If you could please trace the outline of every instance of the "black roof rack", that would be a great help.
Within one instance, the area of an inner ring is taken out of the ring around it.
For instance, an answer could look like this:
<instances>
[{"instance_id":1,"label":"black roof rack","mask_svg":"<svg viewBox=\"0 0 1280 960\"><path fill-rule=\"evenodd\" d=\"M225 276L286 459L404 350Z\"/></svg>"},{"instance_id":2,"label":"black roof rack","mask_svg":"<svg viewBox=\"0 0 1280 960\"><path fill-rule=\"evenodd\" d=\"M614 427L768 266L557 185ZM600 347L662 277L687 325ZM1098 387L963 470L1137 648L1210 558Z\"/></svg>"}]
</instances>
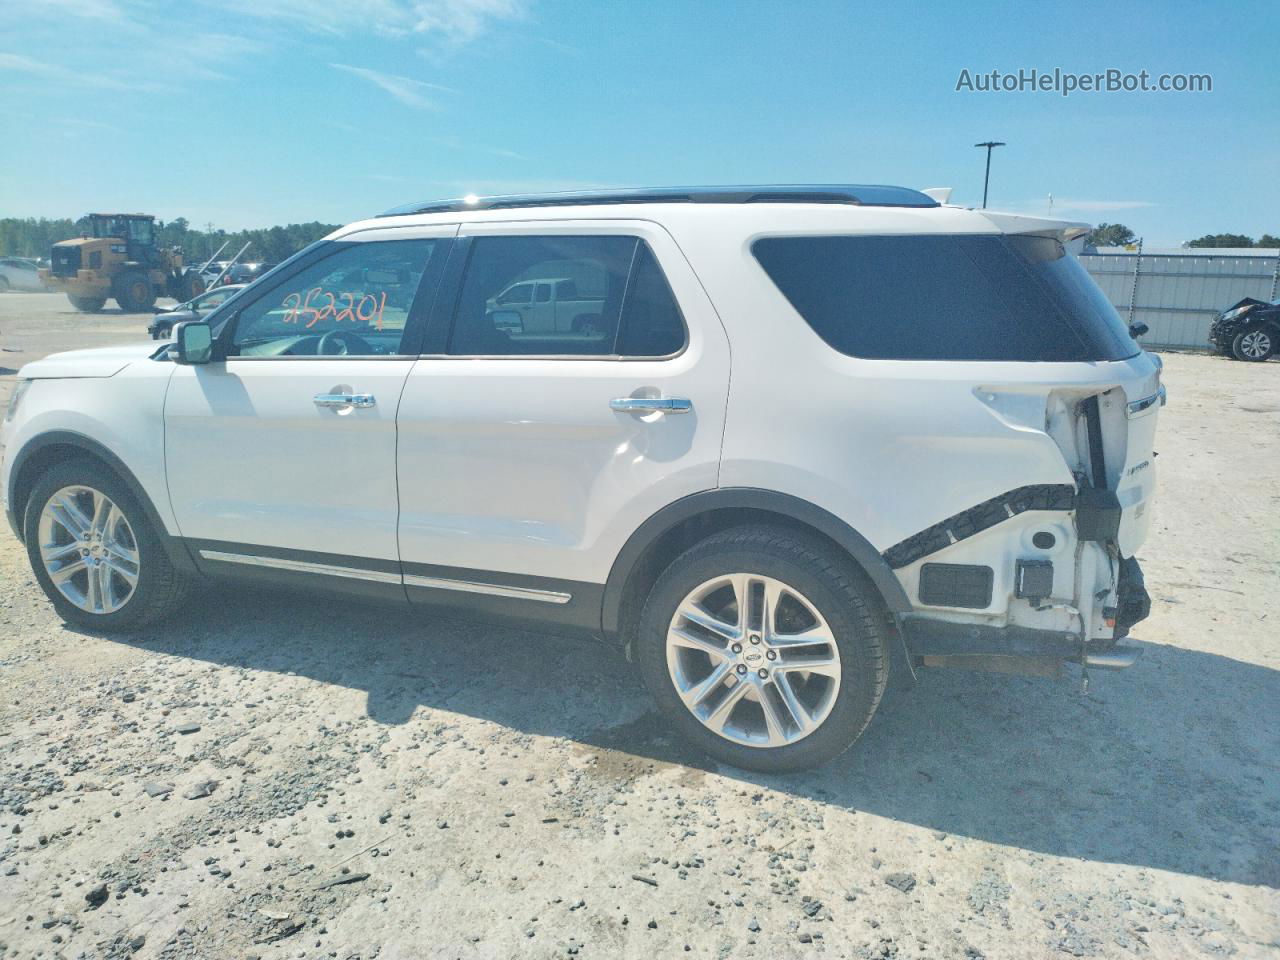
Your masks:
<instances>
[{"instance_id":1,"label":"black roof rack","mask_svg":"<svg viewBox=\"0 0 1280 960\"><path fill-rule=\"evenodd\" d=\"M471 196L464 198L414 203L392 209L380 215L384 217L419 214L514 208L579 205L653 203L815 203L894 207L938 207L939 203L925 194L909 188L884 185L767 185L762 186L686 187L640 188L484 197Z\"/></svg>"}]
</instances>

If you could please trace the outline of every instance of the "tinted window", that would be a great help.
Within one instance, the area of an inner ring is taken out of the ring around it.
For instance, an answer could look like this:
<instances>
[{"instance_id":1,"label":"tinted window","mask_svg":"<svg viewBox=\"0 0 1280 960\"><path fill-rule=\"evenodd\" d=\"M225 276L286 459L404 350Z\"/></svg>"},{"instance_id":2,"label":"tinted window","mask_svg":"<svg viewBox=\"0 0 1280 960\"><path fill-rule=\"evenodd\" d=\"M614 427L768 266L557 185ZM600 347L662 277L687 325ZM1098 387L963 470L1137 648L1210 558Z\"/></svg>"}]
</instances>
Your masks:
<instances>
[{"instance_id":1,"label":"tinted window","mask_svg":"<svg viewBox=\"0 0 1280 960\"><path fill-rule=\"evenodd\" d=\"M420 279L438 241L430 239L356 243L321 259L276 286L241 310L233 341L239 355L293 356L300 355L392 355L401 353L401 341Z\"/></svg>"},{"instance_id":2,"label":"tinted window","mask_svg":"<svg viewBox=\"0 0 1280 960\"><path fill-rule=\"evenodd\" d=\"M852 356L879 359L1086 361L1126 359L1139 351L1117 314L1077 261L1055 240L1037 236L856 236L767 238L756 241L752 251L775 284L820 337L835 349Z\"/></svg>"},{"instance_id":3,"label":"tinted window","mask_svg":"<svg viewBox=\"0 0 1280 960\"><path fill-rule=\"evenodd\" d=\"M530 356L534 355L663 356L678 352L686 339L683 319L655 257L643 241L625 236L537 237L481 237L475 239L458 305L449 353L461 355ZM520 299L509 296L519 289Z\"/></svg>"},{"instance_id":4,"label":"tinted window","mask_svg":"<svg viewBox=\"0 0 1280 960\"><path fill-rule=\"evenodd\" d=\"M654 256L646 244L642 243L637 251L635 263L623 310L622 331L617 352L624 356L638 357L671 355L681 350L685 342L685 323L670 288Z\"/></svg>"},{"instance_id":5,"label":"tinted window","mask_svg":"<svg viewBox=\"0 0 1280 960\"><path fill-rule=\"evenodd\" d=\"M520 236L475 238L458 304L449 353L471 355L613 355L616 334L627 279L638 240L632 237L614 236ZM575 297L535 303L531 282L573 280ZM513 284L528 281L523 301L508 300L504 294Z\"/></svg>"}]
</instances>

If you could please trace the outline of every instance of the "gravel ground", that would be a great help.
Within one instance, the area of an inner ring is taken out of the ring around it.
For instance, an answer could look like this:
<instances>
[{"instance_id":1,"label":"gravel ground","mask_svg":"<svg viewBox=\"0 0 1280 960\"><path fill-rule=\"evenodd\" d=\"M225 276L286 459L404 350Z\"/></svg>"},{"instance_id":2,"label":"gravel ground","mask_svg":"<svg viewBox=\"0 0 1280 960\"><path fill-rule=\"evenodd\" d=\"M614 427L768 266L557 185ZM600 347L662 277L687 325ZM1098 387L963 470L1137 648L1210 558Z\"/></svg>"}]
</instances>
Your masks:
<instances>
[{"instance_id":1,"label":"gravel ground","mask_svg":"<svg viewBox=\"0 0 1280 960\"><path fill-rule=\"evenodd\" d=\"M1127 673L1098 674L1082 696L1077 670L1056 681L937 671L895 688L861 743L828 768L800 776L765 777L708 764L673 740L620 655L602 646L308 598L207 591L183 618L128 641L68 629L52 615L7 527L0 534L0 957L272 958L547 957L1274 957L1280 954L1280 669L1274 611L1280 542L1280 364L1246 365L1204 356L1166 355L1170 403L1161 417L1160 498L1152 537L1142 552L1154 613L1137 631L1146 656ZM119 342L143 329L146 317L76 315L55 295L6 295L0 311L0 400L20 363L55 349Z\"/></svg>"}]
</instances>

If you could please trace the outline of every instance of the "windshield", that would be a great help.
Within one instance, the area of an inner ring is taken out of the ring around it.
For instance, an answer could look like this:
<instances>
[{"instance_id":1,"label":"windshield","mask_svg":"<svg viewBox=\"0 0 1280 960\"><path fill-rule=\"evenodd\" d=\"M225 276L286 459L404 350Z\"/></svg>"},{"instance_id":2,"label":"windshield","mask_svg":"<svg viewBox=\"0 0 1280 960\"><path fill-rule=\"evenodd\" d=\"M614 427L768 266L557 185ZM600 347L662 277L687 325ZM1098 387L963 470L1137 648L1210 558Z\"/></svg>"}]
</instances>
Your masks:
<instances>
[{"instance_id":1,"label":"windshield","mask_svg":"<svg viewBox=\"0 0 1280 960\"><path fill-rule=\"evenodd\" d=\"M89 222L89 231L94 238L124 238L128 235L124 221L118 218L110 217L90 217Z\"/></svg>"}]
</instances>

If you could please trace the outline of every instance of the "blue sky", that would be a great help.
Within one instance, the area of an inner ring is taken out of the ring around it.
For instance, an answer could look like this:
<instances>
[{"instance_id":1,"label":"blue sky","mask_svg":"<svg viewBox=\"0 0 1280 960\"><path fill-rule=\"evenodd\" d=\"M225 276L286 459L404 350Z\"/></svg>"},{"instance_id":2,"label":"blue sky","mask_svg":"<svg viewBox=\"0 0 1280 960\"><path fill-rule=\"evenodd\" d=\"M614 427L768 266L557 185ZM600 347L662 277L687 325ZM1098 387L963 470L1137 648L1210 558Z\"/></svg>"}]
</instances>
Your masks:
<instances>
[{"instance_id":1,"label":"blue sky","mask_svg":"<svg viewBox=\"0 0 1280 960\"><path fill-rule=\"evenodd\" d=\"M1054 3L591 2L554 0L44 0L10 12L0 36L0 216L76 216L91 209L124 208L233 229L309 220L345 222L412 200L480 193L690 183L876 182L955 187L955 202L981 202L983 152L971 145L986 138L1009 142L993 159L991 207L1044 213L1053 194L1054 212L1070 219L1124 221L1153 245L1170 245L1209 232L1280 233L1280 75L1275 58L1280 6L1273 2L1131 4L1086 2ZM1077 73L1118 70L1212 74L1210 93L956 93L959 73L1057 68Z\"/></svg>"}]
</instances>

